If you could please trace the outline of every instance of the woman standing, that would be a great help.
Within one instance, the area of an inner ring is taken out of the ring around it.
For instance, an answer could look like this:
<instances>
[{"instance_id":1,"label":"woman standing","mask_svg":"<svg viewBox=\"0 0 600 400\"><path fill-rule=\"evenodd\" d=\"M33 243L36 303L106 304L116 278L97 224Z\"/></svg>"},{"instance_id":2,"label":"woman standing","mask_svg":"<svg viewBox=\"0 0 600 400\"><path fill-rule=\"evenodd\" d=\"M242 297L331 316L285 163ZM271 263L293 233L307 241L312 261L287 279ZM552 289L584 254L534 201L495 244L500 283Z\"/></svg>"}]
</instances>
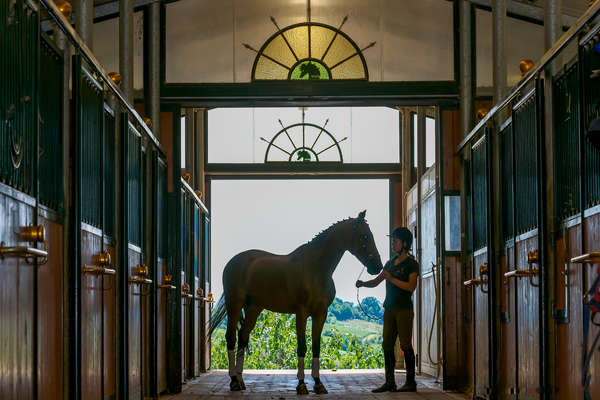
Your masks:
<instances>
[{"instance_id":1,"label":"woman standing","mask_svg":"<svg viewBox=\"0 0 600 400\"><path fill-rule=\"evenodd\" d=\"M375 287L386 279L386 297L383 305L384 309L383 324L383 346L385 365L385 383L372 391L376 393L389 391L394 392L416 392L415 369L415 355L412 345L412 330L414 316L412 298L412 294L416 288L419 271L419 264L409 252L412 245L413 237L410 231L404 227L398 227L391 234L394 257L386 263L381 273L374 280L356 282L356 287ZM395 360L394 345L397 337L399 337L400 345L404 355L406 367L406 383L397 390L394 375Z\"/></svg>"}]
</instances>

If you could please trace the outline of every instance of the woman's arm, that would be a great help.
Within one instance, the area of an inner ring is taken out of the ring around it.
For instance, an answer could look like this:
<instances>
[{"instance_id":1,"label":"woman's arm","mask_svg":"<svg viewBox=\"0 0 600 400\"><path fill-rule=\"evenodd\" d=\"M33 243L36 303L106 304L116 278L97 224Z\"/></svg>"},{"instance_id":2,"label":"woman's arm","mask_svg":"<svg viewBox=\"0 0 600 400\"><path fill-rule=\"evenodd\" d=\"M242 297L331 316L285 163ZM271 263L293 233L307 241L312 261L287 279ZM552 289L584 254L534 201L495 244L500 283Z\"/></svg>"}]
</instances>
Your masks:
<instances>
[{"instance_id":1,"label":"woman's arm","mask_svg":"<svg viewBox=\"0 0 600 400\"><path fill-rule=\"evenodd\" d=\"M368 287L370 288L375 287L381 283L384 279L383 273L384 269L377 277L373 279L368 281L364 281L358 280L356 282L356 287Z\"/></svg>"},{"instance_id":2,"label":"woman's arm","mask_svg":"<svg viewBox=\"0 0 600 400\"><path fill-rule=\"evenodd\" d=\"M393 277L389 272L384 270L381 274L383 277L385 279L396 286L401 289L409 292L413 292L416 288L417 284L417 279L418 275L415 271L409 275L409 282L402 281Z\"/></svg>"}]
</instances>

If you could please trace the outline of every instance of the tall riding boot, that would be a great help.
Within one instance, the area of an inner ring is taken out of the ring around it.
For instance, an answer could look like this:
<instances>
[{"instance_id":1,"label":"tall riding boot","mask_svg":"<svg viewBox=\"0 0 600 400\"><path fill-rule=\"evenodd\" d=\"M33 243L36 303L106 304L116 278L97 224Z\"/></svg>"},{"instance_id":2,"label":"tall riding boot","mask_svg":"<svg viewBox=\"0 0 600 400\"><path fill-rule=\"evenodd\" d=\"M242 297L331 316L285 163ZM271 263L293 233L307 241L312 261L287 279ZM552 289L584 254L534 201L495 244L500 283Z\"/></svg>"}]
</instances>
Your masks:
<instances>
[{"instance_id":1,"label":"tall riding boot","mask_svg":"<svg viewBox=\"0 0 600 400\"><path fill-rule=\"evenodd\" d=\"M395 358L393 350L391 351L384 351L385 380L385 383L381 386L377 388L372 390L373 393L388 392L396 392L396 386L394 373L395 367Z\"/></svg>"},{"instance_id":2,"label":"tall riding boot","mask_svg":"<svg viewBox=\"0 0 600 400\"><path fill-rule=\"evenodd\" d=\"M406 369L406 381L404 385L398 389L398 392L416 392L415 367L415 356L414 349L411 348L407 350L403 350L404 354Z\"/></svg>"}]
</instances>

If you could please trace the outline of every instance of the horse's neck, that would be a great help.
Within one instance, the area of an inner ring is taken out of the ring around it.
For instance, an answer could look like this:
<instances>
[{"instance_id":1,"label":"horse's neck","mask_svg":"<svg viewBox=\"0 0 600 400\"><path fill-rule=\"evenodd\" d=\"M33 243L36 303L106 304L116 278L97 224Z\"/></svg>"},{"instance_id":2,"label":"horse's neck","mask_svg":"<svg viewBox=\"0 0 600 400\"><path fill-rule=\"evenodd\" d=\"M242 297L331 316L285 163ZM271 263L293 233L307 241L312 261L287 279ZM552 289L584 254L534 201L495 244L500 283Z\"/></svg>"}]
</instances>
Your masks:
<instances>
[{"instance_id":1,"label":"horse's neck","mask_svg":"<svg viewBox=\"0 0 600 400\"><path fill-rule=\"evenodd\" d=\"M343 255L348 248L349 238L345 237L347 235L343 226L336 226L312 249L314 257L318 258L317 262L310 263L310 267L314 269L317 274L332 276Z\"/></svg>"}]
</instances>

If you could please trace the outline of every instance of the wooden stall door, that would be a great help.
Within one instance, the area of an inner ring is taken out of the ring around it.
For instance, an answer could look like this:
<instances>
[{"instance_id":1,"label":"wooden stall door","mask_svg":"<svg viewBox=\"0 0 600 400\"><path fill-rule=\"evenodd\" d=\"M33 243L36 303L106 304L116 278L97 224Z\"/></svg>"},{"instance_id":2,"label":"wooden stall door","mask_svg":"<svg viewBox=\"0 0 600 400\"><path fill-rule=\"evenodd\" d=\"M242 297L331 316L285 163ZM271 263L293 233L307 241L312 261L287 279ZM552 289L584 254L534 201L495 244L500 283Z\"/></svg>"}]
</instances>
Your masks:
<instances>
[{"instance_id":1,"label":"wooden stall door","mask_svg":"<svg viewBox=\"0 0 600 400\"><path fill-rule=\"evenodd\" d=\"M583 333L582 301L583 297L583 272L582 265L570 263L570 259L582 254L581 243L581 224L567 228L565 236L556 241L556 311L562 313L565 320L559 320L556 325L557 333L557 360L556 364L557 400L566 400L574 398L580 399L584 398L582 379L582 365Z\"/></svg>"},{"instance_id":2,"label":"wooden stall door","mask_svg":"<svg viewBox=\"0 0 600 400\"><path fill-rule=\"evenodd\" d=\"M0 326L0 399L32 399L34 395L33 391L34 373L33 369L34 299L32 295L34 284L34 266L28 265L23 259L12 257L4 257L0 262L0 318L2 322ZM34 206L10 196L6 191L10 193L10 189L2 184L0 195L0 217L3 222L0 226L0 240L7 246L29 246L28 242L22 242L17 234L21 227L32 225Z\"/></svg>"},{"instance_id":3,"label":"wooden stall door","mask_svg":"<svg viewBox=\"0 0 600 400\"><path fill-rule=\"evenodd\" d=\"M157 294L157 349L157 390L159 394L167 390L167 351L166 347L167 331L166 311L167 305L167 297L171 291L166 287L159 290ZM163 285L165 284L166 266L163 260L159 259L157 266L158 267L157 274Z\"/></svg>"},{"instance_id":4,"label":"wooden stall door","mask_svg":"<svg viewBox=\"0 0 600 400\"><path fill-rule=\"evenodd\" d=\"M583 329L583 333L585 356L590 358L588 371L582 371L589 376L589 380L588 392L592 399L600 398L600 366L600 353L597 346L593 349L593 343L595 339L600 333L600 327L590 322L588 332ZM588 211L583 223L585 234L584 245L585 247L583 253L588 253L600 251L600 213L596 213L592 215L592 211L600 211L596 206L595 208ZM580 268L586 268L583 272L585 277L583 281L584 295L589 291L593 283L599 275L600 264L576 264ZM577 307L583 308L581 304Z\"/></svg>"},{"instance_id":5,"label":"wooden stall door","mask_svg":"<svg viewBox=\"0 0 600 400\"><path fill-rule=\"evenodd\" d=\"M499 399L512 399L516 398L517 377L516 362L516 317L517 315L515 307L516 301L516 283L514 279L502 278L501 293L501 328L500 359L501 367L499 372L500 388L498 395ZM515 269L515 248L511 240L505 247L505 253L501 259L501 278L506 273Z\"/></svg>"},{"instance_id":6,"label":"wooden stall door","mask_svg":"<svg viewBox=\"0 0 600 400\"><path fill-rule=\"evenodd\" d=\"M0 239L3 247L25 246L32 247L34 243L23 241L19 234L20 228L31 225L35 222L35 196L34 184L37 180L34 167L35 139L38 115L36 108L37 94L35 86L38 61L36 51L39 40L39 14L24 0L0 2L0 47L2 51L3 67L0 79ZM34 388L37 371L33 371L34 351L38 330L35 308L39 296L35 290L36 268L44 268L29 264L23 259L5 255L0 260L0 399L30 399L35 397Z\"/></svg>"},{"instance_id":7,"label":"wooden stall door","mask_svg":"<svg viewBox=\"0 0 600 400\"><path fill-rule=\"evenodd\" d=\"M488 398L490 393L489 374L489 340L490 334L488 325L489 321L488 302L488 295L485 291L489 288L485 285L481 285L472 287L473 295L473 307L474 345L475 395L482 398ZM474 258L474 276L479 276L479 271L482 265L487 265L488 259L487 248L475 252Z\"/></svg>"},{"instance_id":8,"label":"wooden stall door","mask_svg":"<svg viewBox=\"0 0 600 400\"><path fill-rule=\"evenodd\" d=\"M539 323L540 319L539 312L539 275L534 277L516 278L516 330L517 344L516 353L519 399L539 399L540 378L539 363ZM538 239L537 235L516 241L516 269L529 270L528 253L539 249ZM532 267L538 268L538 264Z\"/></svg>"}]
</instances>

